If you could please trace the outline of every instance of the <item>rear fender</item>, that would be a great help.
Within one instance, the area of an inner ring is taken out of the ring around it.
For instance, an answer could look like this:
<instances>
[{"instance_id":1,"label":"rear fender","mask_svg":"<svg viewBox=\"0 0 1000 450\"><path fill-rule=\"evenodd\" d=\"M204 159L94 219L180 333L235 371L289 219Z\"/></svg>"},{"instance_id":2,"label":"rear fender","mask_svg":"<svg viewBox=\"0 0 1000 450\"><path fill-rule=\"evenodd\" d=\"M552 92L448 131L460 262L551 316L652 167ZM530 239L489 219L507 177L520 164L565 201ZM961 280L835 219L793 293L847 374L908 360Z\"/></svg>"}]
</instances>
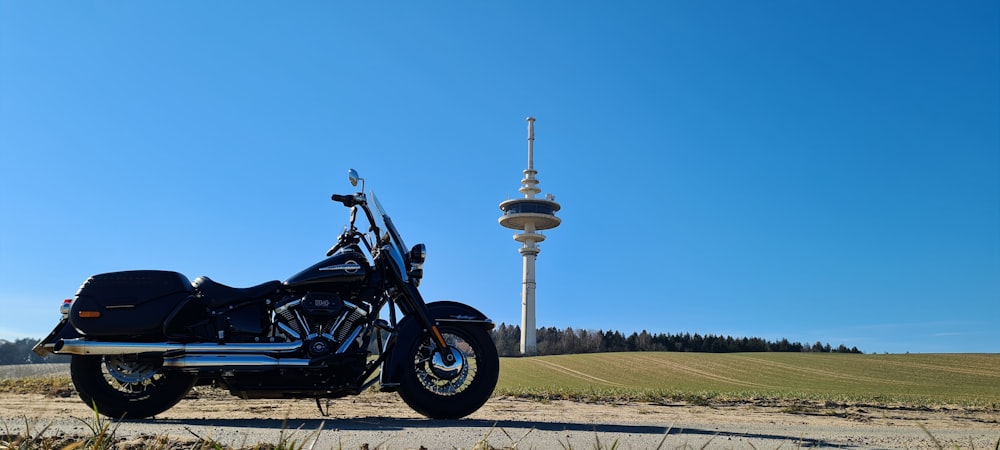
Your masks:
<instances>
[{"instance_id":1,"label":"rear fender","mask_svg":"<svg viewBox=\"0 0 1000 450\"><path fill-rule=\"evenodd\" d=\"M406 354L409 350L410 344L421 337L423 333L430 330L424 330L417 319L412 316L407 316L400 321L397 327L396 340L383 364L380 379L381 391L395 391L399 383L399 378L402 373L402 367L410 356ZM494 323L481 312L470 306L461 303L449 301L439 301L426 304L429 316L439 324L458 323L478 324L488 330L494 329Z\"/></svg>"},{"instance_id":2,"label":"rear fender","mask_svg":"<svg viewBox=\"0 0 1000 450\"><path fill-rule=\"evenodd\" d=\"M66 318L62 318L55 328L51 331L47 337L37 343L32 349L35 354L44 357L54 353L53 348L58 341L65 339L75 339L83 336L72 326L71 326Z\"/></svg>"}]
</instances>

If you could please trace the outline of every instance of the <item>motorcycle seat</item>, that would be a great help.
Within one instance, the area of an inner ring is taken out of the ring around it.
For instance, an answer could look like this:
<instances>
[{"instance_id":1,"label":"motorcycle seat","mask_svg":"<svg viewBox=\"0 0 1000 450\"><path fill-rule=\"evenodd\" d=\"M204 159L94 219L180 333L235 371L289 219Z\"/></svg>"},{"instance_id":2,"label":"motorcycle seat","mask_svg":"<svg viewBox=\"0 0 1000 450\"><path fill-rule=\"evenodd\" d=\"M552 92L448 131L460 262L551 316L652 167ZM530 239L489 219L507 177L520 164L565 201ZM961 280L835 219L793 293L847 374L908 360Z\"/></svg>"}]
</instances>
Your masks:
<instances>
[{"instance_id":1,"label":"motorcycle seat","mask_svg":"<svg viewBox=\"0 0 1000 450\"><path fill-rule=\"evenodd\" d=\"M201 300L209 307L214 308L257 299L263 299L274 293L282 286L281 282L276 280L267 282L254 286L246 288L235 288L216 282L205 276L199 276L192 284Z\"/></svg>"}]
</instances>

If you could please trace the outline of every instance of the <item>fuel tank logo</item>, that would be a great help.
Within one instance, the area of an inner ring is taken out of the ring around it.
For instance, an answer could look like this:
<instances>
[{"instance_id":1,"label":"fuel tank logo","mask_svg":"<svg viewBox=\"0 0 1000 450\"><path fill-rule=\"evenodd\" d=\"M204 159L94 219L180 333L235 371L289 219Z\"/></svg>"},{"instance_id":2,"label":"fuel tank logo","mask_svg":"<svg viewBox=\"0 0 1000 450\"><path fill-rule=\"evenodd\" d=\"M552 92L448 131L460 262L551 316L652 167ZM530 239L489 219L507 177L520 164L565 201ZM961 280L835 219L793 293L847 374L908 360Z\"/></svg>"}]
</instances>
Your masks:
<instances>
[{"instance_id":1,"label":"fuel tank logo","mask_svg":"<svg viewBox=\"0 0 1000 450\"><path fill-rule=\"evenodd\" d=\"M349 260L342 264L333 265L320 268L317 270L324 271L343 271L348 274L353 274L358 272L361 267L359 263L353 260Z\"/></svg>"}]
</instances>

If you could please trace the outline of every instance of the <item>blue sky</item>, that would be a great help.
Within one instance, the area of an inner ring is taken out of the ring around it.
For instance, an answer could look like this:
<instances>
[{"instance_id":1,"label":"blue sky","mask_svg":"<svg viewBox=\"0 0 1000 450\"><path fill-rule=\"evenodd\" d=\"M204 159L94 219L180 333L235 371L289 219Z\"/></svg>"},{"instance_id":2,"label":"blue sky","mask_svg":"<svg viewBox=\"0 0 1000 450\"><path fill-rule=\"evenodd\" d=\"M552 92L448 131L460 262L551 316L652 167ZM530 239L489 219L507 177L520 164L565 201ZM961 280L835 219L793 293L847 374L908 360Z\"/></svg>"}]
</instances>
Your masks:
<instances>
[{"instance_id":1,"label":"blue sky","mask_svg":"<svg viewBox=\"0 0 1000 450\"><path fill-rule=\"evenodd\" d=\"M345 171L353 166L368 180L410 243L425 242L430 250L422 289L427 299L456 299L477 306L499 323L519 321L521 260L511 231L498 226L498 203L515 195L526 163L526 116L537 117L535 150L541 188L562 203L562 226L548 232L537 263L539 326L725 334L856 346L867 352L1000 352L1000 16L996 1L765 2L502 2L467 4L423 2L0 2L0 338L42 337L57 320L57 305L93 273L142 268L174 270L238 286L285 278L320 259L346 221L346 210L329 201L329 194L350 192Z\"/></svg>"}]
</instances>

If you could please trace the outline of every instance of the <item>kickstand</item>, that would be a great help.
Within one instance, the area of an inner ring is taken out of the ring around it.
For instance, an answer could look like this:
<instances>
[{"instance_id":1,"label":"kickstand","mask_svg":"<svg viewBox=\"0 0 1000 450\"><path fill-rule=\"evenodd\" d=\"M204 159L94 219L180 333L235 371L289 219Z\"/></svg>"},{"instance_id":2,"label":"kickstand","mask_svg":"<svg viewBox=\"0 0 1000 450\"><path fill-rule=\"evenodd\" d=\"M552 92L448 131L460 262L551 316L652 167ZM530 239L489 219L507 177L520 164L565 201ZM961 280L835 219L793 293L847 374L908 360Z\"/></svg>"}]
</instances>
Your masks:
<instances>
[{"instance_id":1,"label":"kickstand","mask_svg":"<svg viewBox=\"0 0 1000 450\"><path fill-rule=\"evenodd\" d=\"M326 407L325 411L324 408L321 403L319 398L316 398L316 405L322 417L329 417L329 410L331 401L328 399L326 399Z\"/></svg>"}]
</instances>

